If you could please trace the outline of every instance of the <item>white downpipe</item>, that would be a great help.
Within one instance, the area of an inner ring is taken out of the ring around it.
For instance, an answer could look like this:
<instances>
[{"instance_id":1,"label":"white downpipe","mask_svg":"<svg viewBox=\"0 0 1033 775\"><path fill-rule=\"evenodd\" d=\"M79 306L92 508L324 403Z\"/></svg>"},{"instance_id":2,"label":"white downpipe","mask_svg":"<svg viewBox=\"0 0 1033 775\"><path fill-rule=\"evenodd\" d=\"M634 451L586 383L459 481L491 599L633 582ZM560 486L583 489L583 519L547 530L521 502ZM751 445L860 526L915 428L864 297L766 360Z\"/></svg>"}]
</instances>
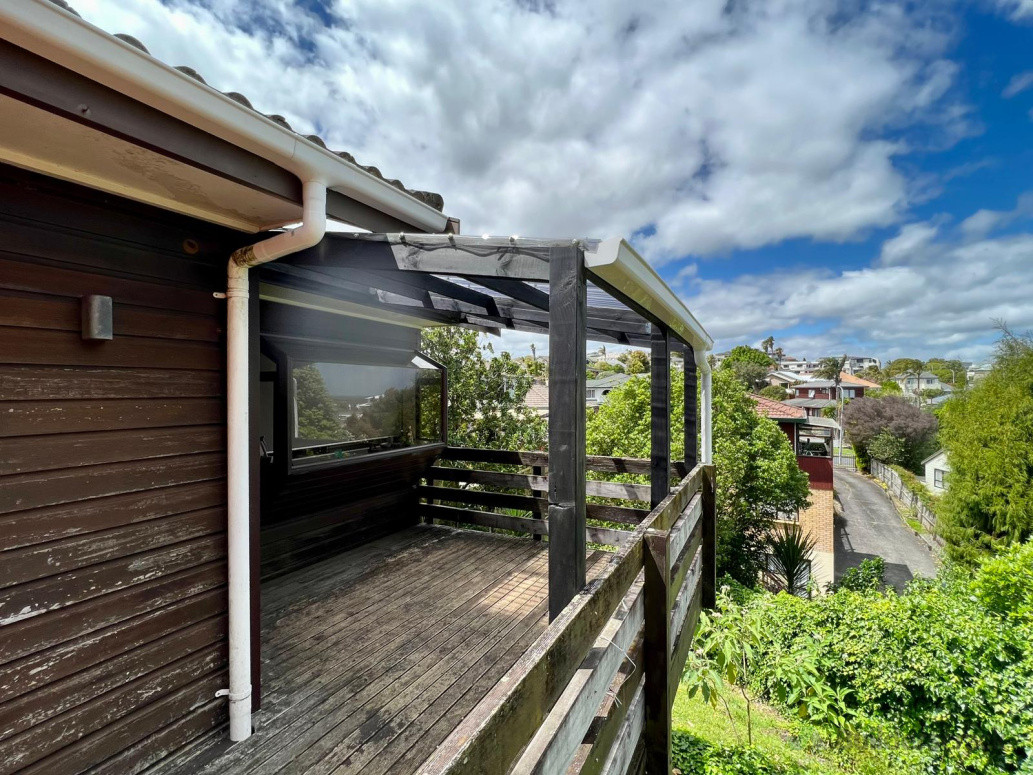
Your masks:
<instances>
[{"instance_id":1,"label":"white downpipe","mask_svg":"<svg viewBox=\"0 0 1033 775\"><path fill-rule=\"evenodd\" d=\"M326 231L326 185L321 181L306 181L303 187L303 220L300 226L234 252L227 266L227 365L228 533L229 655L229 708L231 741L242 741L251 735L251 609L250 539L249 436L248 289L250 268L307 248L319 243Z\"/></svg>"},{"instance_id":2,"label":"white downpipe","mask_svg":"<svg viewBox=\"0 0 1033 775\"><path fill-rule=\"evenodd\" d=\"M702 462L709 465L713 463L712 424L712 371L707 358L707 352L703 351L696 355L697 366L702 375L701 390L701 415L702 435L701 450Z\"/></svg>"}]
</instances>

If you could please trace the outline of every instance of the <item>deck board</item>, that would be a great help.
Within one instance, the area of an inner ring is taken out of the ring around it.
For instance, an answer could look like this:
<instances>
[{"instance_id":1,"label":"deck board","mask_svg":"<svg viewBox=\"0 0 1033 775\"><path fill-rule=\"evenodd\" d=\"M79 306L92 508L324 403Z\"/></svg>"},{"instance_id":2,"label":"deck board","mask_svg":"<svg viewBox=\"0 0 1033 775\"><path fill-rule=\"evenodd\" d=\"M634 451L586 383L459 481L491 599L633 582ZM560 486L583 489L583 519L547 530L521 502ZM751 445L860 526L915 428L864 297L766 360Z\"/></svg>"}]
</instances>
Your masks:
<instances>
[{"instance_id":1,"label":"deck board","mask_svg":"<svg viewBox=\"0 0 1033 775\"><path fill-rule=\"evenodd\" d=\"M247 741L233 746L214 736L154 768L151 775L302 773L309 775L404 775L415 771L548 625L548 544L507 536L421 524L274 580L263 586L263 709L255 714L256 733ZM590 575L609 556L598 552L589 557Z\"/></svg>"}]
</instances>

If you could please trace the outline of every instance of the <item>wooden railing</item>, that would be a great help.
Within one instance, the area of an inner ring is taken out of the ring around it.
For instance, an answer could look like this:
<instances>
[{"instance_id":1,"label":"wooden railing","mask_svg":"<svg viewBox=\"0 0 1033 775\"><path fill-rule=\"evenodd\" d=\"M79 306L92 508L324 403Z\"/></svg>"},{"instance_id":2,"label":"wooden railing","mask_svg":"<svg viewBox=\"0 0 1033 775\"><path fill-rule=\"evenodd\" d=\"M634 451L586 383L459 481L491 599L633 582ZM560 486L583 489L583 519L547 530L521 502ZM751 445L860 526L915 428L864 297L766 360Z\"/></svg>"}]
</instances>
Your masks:
<instances>
[{"instance_id":1,"label":"wooden railing","mask_svg":"<svg viewBox=\"0 0 1033 775\"><path fill-rule=\"evenodd\" d=\"M621 543L601 574L589 583L550 624L544 633L480 702L418 771L423 775L472 775L476 773L579 773L583 774L670 773L671 707L701 608L714 605L714 467L700 465L683 478L658 506L646 514ZM516 464L533 465L528 457L519 457Z\"/></svg>"},{"instance_id":2,"label":"wooden railing","mask_svg":"<svg viewBox=\"0 0 1033 775\"><path fill-rule=\"evenodd\" d=\"M427 483L417 488L420 515L426 518L462 524L496 528L537 536L548 535L548 476L548 453L532 451L512 451L449 447L443 453L439 461L454 465L434 465L425 476ZM587 495L605 499L649 503L650 485L589 479L585 482ZM588 503L586 509L587 520L638 526L650 515L649 509L625 505L605 503ZM651 461L644 459L588 456L586 466L587 471L599 473L649 475ZM632 531L591 524L586 529L588 541L617 547L632 535ZM479 464L530 467L530 472L515 473L471 468L464 464ZM477 485L476 489L439 485L438 482ZM531 518L502 513L495 510L530 512ZM675 477L685 474L684 467L679 463L671 467ZM499 492L486 488L527 491L525 493ZM492 511L469 509L468 505L484 507Z\"/></svg>"}]
</instances>

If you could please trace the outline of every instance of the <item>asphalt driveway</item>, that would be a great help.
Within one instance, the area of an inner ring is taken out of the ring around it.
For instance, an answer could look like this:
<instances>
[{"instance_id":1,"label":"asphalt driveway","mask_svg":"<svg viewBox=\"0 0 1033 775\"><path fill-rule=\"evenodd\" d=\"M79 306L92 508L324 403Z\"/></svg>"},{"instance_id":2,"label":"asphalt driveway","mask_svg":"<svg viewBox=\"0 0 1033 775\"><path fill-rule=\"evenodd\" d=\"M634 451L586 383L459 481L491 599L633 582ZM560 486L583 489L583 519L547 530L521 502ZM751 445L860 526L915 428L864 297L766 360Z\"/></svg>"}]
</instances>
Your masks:
<instances>
[{"instance_id":1,"label":"asphalt driveway","mask_svg":"<svg viewBox=\"0 0 1033 775\"><path fill-rule=\"evenodd\" d=\"M836 467L835 474L835 489L842 505L842 516L836 515L834 529L835 555L835 577L837 582L849 568L859 566L862 560L878 556L885 560L885 580L899 591L915 576L933 577L938 567L925 543L902 522L887 494L874 482L856 473Z\"/></svg>"}]
</instances>

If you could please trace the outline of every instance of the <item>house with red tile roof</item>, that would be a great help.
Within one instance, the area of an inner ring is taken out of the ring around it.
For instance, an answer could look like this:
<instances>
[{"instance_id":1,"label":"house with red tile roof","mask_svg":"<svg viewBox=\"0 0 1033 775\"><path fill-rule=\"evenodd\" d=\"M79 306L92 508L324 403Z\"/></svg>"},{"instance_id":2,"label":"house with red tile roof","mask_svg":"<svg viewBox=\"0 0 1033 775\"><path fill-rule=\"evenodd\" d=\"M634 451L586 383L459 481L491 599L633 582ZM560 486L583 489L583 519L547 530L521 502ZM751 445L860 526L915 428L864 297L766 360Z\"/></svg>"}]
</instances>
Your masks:
<instances>
[{"instance_id":1,"label":"house with red tile roof","mask_svg":"<svg viewBox=\"0 0 1033 775\"><path fill-rule=\"evenodd\" d=\"M832 444L835 427L834 421L825 418L809 416L805 408L751 394L758 413L777 422L794 447L799 467L808 475L810 486L809 505L795 514L784 515L781 521L799 524L804 533L812 538L815 544L811 565L811 577L818 589L824 589L826 585L834 580L833 493L833 475Z\"/></svg>"}]
</instances>

